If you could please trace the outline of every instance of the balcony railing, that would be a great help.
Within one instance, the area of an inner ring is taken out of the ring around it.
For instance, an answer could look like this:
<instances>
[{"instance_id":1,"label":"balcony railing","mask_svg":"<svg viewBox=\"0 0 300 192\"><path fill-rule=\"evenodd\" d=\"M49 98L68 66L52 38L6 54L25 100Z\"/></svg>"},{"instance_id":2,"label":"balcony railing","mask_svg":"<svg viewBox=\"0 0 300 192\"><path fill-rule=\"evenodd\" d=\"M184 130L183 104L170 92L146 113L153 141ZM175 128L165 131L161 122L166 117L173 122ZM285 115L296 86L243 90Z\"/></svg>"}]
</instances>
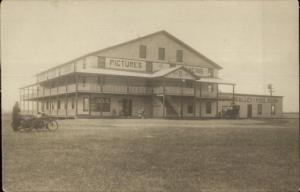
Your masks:
<instances>
[{"instance_id":1,"label":"balcony railing","mask_svg":"<svg viewBox=\"0 0 300 192\"><path fill-rule=\"evenodd\" d=\"M124 85L108 85L110 84L103 85L102 90L100 86L100 85L89 84L89 85L82 86L82 85L77 87L79 93L80 92L87 92L100 93L123 94L133 94L140 95L163 94L163 88L162 86L151 88L152 87L138 86L130 86L128 87ZM21 96L23 100L32 99L40 97L44 97L57 95L76 92L76 85L74 84L73 84L65 86L61 86L49 89L45 88L39 89L39 92L35 91L32 93L26 94L26 93L22 95ZM165 89L165 93L166 95L189 96L194 96L194 88L180 87L170 86L166 86Z\"/></svg>"},{"instance_id":2,"label":"balcony railing","mask_svg":"<svg viewBox=\"0 0 300 192\"><path fill-rule=\"evenodd\" d=\"M127 93L127 88L126 86L118 85L103 85L103 92L108 93L125 93L123 94Z\"/></svg>"},{"instance_id":3,"label":"balcony railing","mask_svg":"<svg viewBox=\"0 0 300 192\"><path fill-rule=\"evenodd\" d=\"M168 95L176 95L181 96L179 95L189 96L193 96L194 94L194 88L179 87L175 87L167 86L165 88L165 94ZM153 93L156 94L163 94L163 87L156 87L153 89Z\"/></svg>"}]
</instances>

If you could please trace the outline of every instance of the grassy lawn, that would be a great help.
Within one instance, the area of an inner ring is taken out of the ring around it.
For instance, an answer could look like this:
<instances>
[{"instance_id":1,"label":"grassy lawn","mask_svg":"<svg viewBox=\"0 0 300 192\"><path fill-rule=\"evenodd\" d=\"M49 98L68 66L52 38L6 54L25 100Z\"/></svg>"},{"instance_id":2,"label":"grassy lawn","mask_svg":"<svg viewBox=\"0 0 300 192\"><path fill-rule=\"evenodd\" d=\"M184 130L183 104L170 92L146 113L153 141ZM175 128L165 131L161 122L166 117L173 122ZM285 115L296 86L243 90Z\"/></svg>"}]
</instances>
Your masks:
<instances>
[{"instance_id":1,"label":"grassy lawn","mask_svg":"<svg viewBox=\"0 0 300 192\"><path fill-rule=\"evenodd\" d=\"M55 132L37 131L26 133L13 133L9 124L10 118L4 115L2 132L3 152L3 183L5 191L89 191L118 192L165 191L169 192L216 191L251 191L297 191L299 186L298 129L298 119L274 120L218 120L186 121L145 119L139 120L91 119L59 120L60 128Z\"/></svg>"}]
</instances>

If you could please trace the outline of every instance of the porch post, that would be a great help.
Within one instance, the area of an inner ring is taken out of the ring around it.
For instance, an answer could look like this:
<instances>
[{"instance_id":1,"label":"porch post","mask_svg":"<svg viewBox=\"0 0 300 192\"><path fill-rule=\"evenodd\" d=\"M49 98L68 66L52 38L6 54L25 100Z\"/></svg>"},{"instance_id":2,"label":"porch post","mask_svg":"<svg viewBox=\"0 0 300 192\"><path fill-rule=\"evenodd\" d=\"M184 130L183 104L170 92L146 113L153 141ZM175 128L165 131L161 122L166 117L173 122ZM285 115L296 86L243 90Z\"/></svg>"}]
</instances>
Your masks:
<instances>
[{"instance_id":1,"label":"porch post","mask_svg":"<svg viewBox=\"0 0 300 192\"><path fill-rule=\"evenodd\" d=\"M216 108L216 116L218 119L219 115L219 111L218 113L219 106L218 108L219 102L219 86L220 85L216 84L217 94Z\"/></svg>"},{"instance_id":2,"label":"porch post","mask_svg":"<svg viewBox=\"0 0 300 192\"><path fill-rule=\"evenodd\" d=\"M49 95L48 100L49 101L48 105L49 103L48 107L50 107L50 116L52 112L52 104L51 91L52 87L51 89L52 85L51 84L49 91Z\"/></svg>"},{"instance_id":3,"label":"porch post","mask_svg":"<svg viewBox=\"0 0 300 192\"><path fill-rule=\"evenodd\" d=\"M91 93L89 93L89 116L91 116Z\"/></svg>"},{"instance_id":4,"label":"porch post","mask_svg":"<svg viewBox=\"0 0 300 192\"><path fill-rule=\"evenodd\" d=\"M167 117L166 116L165 102L165 79L164 78L162 79L163 83L162 81L163 85L163 118Z\"/></svg>"},{"instance_id":5,"label":"porch post","mask_svg":"<svg viewBox=\"0 0 300 192\"><path fill-rule=\"evenodd\" d=\"M194 115L193 113L194 116L194 120L196 117L196 84L197 86L196 81L194 81L194 92L193 105L193 109Z\"/></svg>"},{"instance_id":6,"label":"porch post","mask_svg":"<svg viewBox=\"0 0 300 192\"><path fill-rule=\"evenodd\" d=\"M68 115L68 111L67 113L68 109L68 86L66 83L65 91L66 89L65 100L65 114L67 118Z\"/></svg>"},{"instance_id":7,"label":"porch post","mask_svg":"<svg viewBox=\"0 0 300 192\"><path fill-rule=\"evenodd\" d=\"M100 79L101 80L100 85L100 89L102 97L103 97L103 86L105 78L105 76L101 76ZM100 116L103 117L103 105L104 104L100 103L100 107L101 105L100 110Z\"/></svg>"},{"instance_id":8,"label":"porch post","mask_svg":"<svg viewBox=\"0 0 300 192\"><path fill-rule=\"evenodd\" d=\"M59 90L60 80L59 82L60 78L59 76L57 81L56 81L57 95L56 99L57 99L56 105L57 111L56 109L57 117L59 113L58 109L59 111L58 107L59 95ZM61 102L60 104L60 109L61 107Z\"/></svg>"},{"instance_id":9,"label":"porch post","mask_svg":"<svg viewBox=\"0 0 300 192\"><path fill-rule=\"evenodd\" d=\"M235 85L233 85L232 99L232 103L234 106L235 101L234 103L235 99L234 96L235 98Z\"/></svg>"},{"instance_id":10,"label":"porch post","mask_svg":"<svg viewBox=\"0 0 300 192\"><path fill-rule=\"evenodd\" d=\"M29 108L30 110L29 105L29 88L27 88L27 113L28 115L30 111Z\"/></svg>"},{"instance_id":11,"label":"porch post","mask_svg":"<svg viewBox=\"0 0 300 192\"><path fill-rule=\"evenodd\" d=\"M199 99L200 97L199 102L199 106L200 110L199 111L199 116L201 119L202 115L202 107L201 109L202 105L201 107L202 95L202 86L200 81L199 84Z\"/></svg>"},{"instance_id":12,"label":"porch post","mask_svg":"<svg viewBox=\"0 0 300 192\"><path fill-rule=\"evenodd\" d=\"M78 82L77 75L77 74L75 74L75 116L77 116L78 112L78 83L77 80Z\"/></svg>"}]
</instances>

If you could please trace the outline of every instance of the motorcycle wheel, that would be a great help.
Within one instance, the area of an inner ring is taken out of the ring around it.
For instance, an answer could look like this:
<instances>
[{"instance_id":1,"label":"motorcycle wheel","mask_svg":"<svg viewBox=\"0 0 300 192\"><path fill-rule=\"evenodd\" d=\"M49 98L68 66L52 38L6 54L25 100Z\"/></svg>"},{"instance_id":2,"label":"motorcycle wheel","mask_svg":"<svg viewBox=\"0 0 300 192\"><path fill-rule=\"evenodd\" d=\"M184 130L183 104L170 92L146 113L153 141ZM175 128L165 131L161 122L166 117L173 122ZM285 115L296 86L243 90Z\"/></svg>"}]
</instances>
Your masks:
<instances>
[{"instance_id":1,"label":"motorcycle wheel","mask_svg":"<svg viewBox=\"0 0 300 192\"><path fill-rule=\"evenodd\" d=\"M46 125L46 128L50 131L56 131L58 129L58 125L57 121L53 120L49 120Z\"/></svg>"}]
</instances>

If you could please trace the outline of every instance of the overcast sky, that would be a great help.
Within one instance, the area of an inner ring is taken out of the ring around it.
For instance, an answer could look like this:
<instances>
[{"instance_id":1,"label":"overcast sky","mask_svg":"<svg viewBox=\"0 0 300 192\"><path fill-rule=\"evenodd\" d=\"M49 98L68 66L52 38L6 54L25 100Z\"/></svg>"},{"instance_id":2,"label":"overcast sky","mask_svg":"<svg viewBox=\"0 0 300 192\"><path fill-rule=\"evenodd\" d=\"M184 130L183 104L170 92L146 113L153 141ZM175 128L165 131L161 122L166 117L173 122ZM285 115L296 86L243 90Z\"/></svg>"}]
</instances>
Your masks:
<instances>
[{"instance_id":1,"label":"overcast sky","mask_svg":"<svg viewBox=\"0 0 300 192\"><path fill-rule=\"evenodd\" d=\"M165 30L182 40L223 67L219 74L221 78L238 83L235 90L240 93L267 94L267 84L272 83L275 88L275 95L284 96L284 111L298 111L299 107L298 41L298 1L281 0L277 1L181 1L65 1L9 1L1 2L1 53L2 75L2 107L6 110L11 110L13 103L19 99L19 93L18 88L35 81L34 75L42 71L90 52L155 32L161 30Z\"/></svg>"}]
</instances>

